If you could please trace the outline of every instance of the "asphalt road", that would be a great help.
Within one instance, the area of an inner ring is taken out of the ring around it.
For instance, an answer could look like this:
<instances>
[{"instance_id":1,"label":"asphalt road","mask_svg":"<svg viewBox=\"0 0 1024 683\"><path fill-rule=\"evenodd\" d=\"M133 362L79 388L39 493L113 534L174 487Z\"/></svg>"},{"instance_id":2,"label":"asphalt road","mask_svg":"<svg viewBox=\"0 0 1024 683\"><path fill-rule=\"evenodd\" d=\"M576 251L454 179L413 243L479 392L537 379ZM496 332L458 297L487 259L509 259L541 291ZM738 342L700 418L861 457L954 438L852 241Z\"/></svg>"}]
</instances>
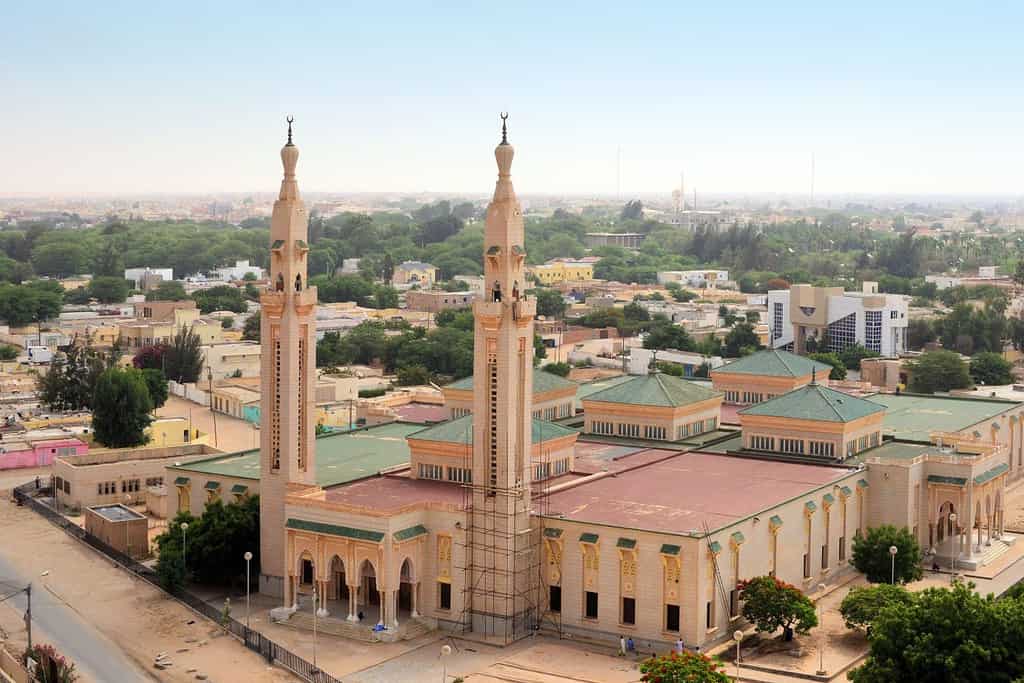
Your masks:
<instances>
[{"instance_id":1,"label":"asphalt road","mask_svg":"<svg viewBox=\"0 0 1024 683\"><path fill-rule=\"evenodd\" d=\"M32 577L32 617L34 642L46 642L51 644L63 655L72 661L84 678L98 682L150 683L156 680L123 654L116 644L112 642L46 588L45 577ZM4 549L0 544L0 594L5 595L29 584L30 577L20 574L4 555ZM27 606L25 593L21 593L8 599L4 604L23 614Z\"/></svg>"}]
</instances>

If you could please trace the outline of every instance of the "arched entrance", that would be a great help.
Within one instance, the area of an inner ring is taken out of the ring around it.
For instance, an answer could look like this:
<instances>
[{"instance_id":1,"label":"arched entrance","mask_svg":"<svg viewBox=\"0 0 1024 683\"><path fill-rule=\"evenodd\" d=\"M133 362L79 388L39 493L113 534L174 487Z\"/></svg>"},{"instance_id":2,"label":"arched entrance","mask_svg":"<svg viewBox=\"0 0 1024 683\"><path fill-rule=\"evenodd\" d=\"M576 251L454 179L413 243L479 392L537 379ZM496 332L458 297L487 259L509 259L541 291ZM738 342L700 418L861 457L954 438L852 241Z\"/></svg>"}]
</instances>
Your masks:
<instances>
[{"instance_id":1,"label":"arched entrance","mask_svg":"<svg viewBox=\"0 0 1024 683\"><path fill-rule=\"evenodd\" d=\"M940 505L937 523L937 543L940 544L948 537L955 535L954 521L949 517L955 512L955 507L951 501L946 501Z\"/></svg>"},{"instance_id":2,"label":"arched entrance","mask_svg":"<svg viewBox=\"0 0 1024 683\"><path fill-rule=\"evenodd\" d=\"M329 599L339 600L344 602L348 600L348 589L344 564L342 560L338 555L334 555L331 560L329 567L329 591L328 595Z\"/></svg>"},{"instance_id":3,"label":"arched entrance","mask_svg":"<svg viewBox=\"0 0 1024 683\"><path fill-rule=\"evenodd\" d=\"M417 616L419 582L414 570L414 566L410 558L406 558L403 562L400 570L398 600L398 611L400 616L408 618Z\"/></svg>"}]
</instances>

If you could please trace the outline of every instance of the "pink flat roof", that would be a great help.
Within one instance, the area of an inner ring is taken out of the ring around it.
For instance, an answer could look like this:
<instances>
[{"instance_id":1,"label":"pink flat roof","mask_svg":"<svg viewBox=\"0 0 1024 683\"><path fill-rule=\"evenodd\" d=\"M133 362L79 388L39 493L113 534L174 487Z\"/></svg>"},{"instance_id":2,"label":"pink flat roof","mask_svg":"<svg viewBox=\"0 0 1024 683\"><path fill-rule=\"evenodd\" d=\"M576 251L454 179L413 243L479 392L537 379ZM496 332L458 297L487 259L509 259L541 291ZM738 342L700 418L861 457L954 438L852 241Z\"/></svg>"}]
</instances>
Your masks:
<instances>
[{"instance_id":1,"label":"pink flat roof","mask_svg":"<svg viewBox=\"0 0 1024 683\"><path fill-rule=\"evenodd\" d=\"M465 497L463 488L458 483L416 479L400 475L386 475L361 480L327 489L325 493L327 501L363 507L381 512L395 511L410 505L430 503L461 505Z\"/></svg>"},{"instance_id":2,"label":"pink flat roof","mask_svg":"<svg viewBox=\"0 0 1024 683\"><path fill-rule=\"evenodd\" d=\"M419 403L411 403L396 408L395 411L399 418L404 421L424 424L427 423L438 423L449 419L447 409L443 406Z\"/></svg>"},{"instance_id":3,"label":"pink flat roof","mask_svg":"<svg viewBox=\"0 0 1024 683\"><path fill-rule=\"evenodd\" d=\"M714 530L839 480L850 473L850 469L822 466L797 464L692 452L679 454L662 461L550 494L547 501L548 517L562 515L568 520L659 532L677 533L702 532L704 524Z\"/></svg>"}]
</instances>

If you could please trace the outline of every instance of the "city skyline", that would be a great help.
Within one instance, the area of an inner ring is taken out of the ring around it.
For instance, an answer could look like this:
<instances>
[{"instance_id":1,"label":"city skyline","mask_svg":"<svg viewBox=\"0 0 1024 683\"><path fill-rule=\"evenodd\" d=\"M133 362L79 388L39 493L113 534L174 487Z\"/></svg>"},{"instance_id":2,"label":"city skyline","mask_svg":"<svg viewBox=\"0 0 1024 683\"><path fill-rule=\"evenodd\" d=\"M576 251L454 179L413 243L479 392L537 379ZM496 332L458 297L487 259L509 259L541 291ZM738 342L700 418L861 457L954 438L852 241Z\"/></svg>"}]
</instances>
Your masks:
<instances>
[{"instance_id":1,"label":"city skyline","mask_svg":"<svg viewBox=\"0 0 1024 683\"><path fill-rule=\"evenodd\" d=\"M1010 29L1021 20L1021 8L898 8L742 7L729 16L719 10L651 4L634 12L614 6L588 6L586 10L538 5L450 10L387 7L282 9L227 3L214 7L139 10L129 17L115 7L66 8L49 16L26 4L10 9L13 33L0 83L11 96L7 109L8 155L19 162L0 173L0 195L179 194L274 191L264 181L273 170L260 150L284 140L285 114L296 116L296 139L309 150L303 160L303 187L312 192L483 193L478 181L491 161L478 150L497 141L498 111L507 110L521 156L516 165L522 194L628 195L671 192L685 170L687 192L809 194L813 154L816 194L1018 195L1021 177L1015 163L1024 149L1014 125L1024 97L1013 87L1023 62Z\"/></svg>"}]
</instances>

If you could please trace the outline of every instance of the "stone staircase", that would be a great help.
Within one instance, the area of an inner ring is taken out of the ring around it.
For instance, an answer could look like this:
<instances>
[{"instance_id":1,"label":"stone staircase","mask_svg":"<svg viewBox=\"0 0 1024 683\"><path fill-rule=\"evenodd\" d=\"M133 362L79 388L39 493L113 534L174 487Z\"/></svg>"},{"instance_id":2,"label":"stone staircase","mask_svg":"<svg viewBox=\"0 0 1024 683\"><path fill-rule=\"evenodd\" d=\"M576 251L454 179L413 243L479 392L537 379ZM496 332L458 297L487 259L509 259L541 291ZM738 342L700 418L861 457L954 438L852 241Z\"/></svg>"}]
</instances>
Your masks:
<instances>
[{"instance_id":1,"label":"stone staircase","mask_svg":"<svg viewBox=\"0 0 1024 683\"><path fill-rule=\"evenodd\" d=\"M377 632L373 631L373 624L349 622L335 617L317 618L317 633L333 635L362 642L392 642L402 640L410 640L426 634L437 628L428 618L420 617L403 621L396 631L387 630ZM300 611L294 613L283 623L297 629L313 631L313 614Z\"/></svg>"}]
</instances>

